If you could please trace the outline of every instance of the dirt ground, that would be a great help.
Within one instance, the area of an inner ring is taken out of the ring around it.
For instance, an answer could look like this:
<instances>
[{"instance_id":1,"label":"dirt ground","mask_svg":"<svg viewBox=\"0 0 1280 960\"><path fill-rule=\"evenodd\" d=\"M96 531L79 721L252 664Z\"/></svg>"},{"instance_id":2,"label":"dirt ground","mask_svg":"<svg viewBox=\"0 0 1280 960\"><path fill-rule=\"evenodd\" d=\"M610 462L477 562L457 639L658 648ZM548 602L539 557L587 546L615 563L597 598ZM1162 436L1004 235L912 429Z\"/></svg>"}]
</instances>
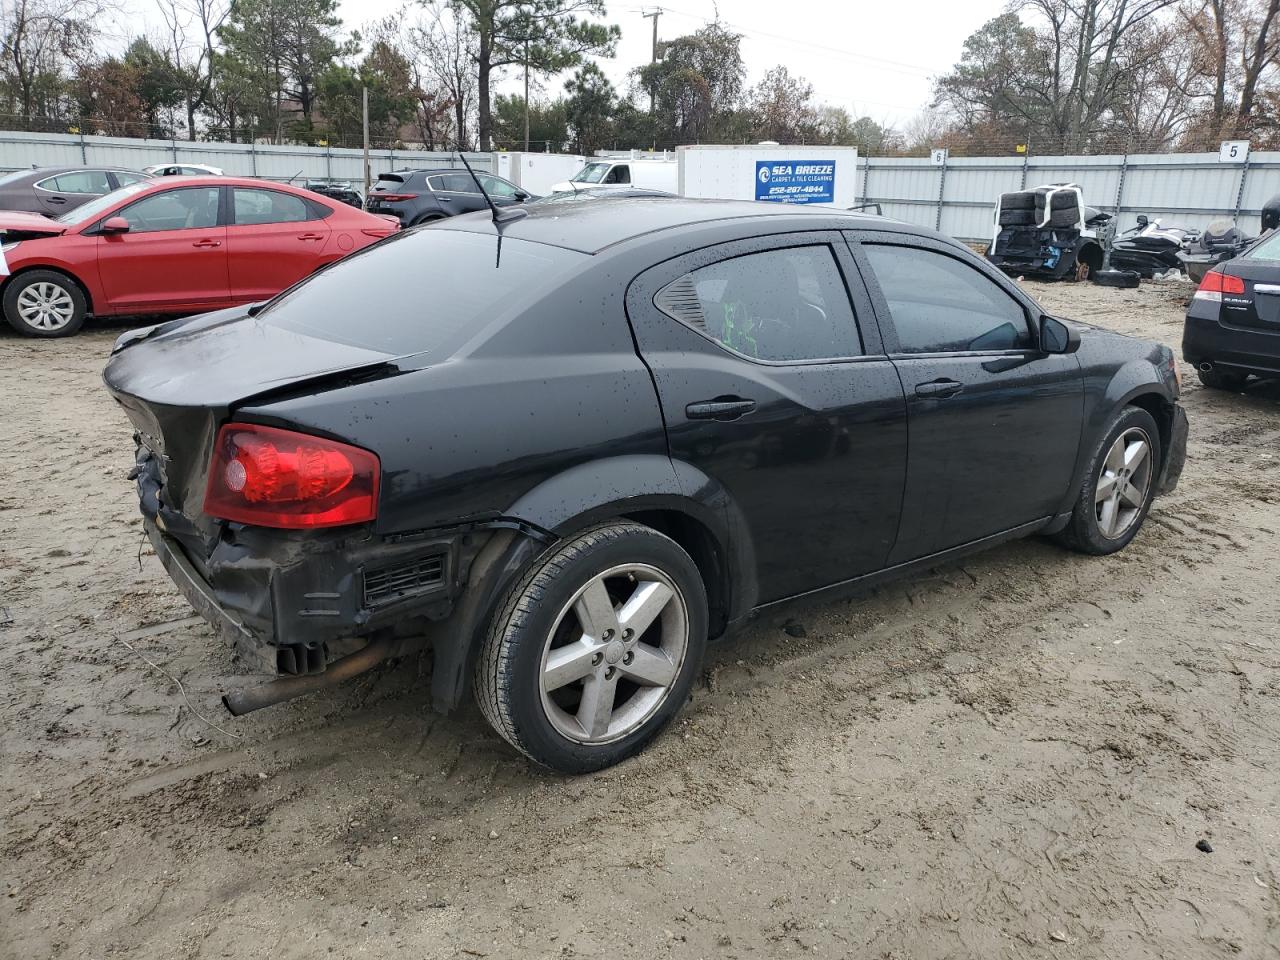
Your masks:
<instances>
[{"instance_id":1,"label":"dirt ground","mask_svg":"<svg viewBox=\"0 0 1280 960\"><path fill-rule=\"evenodd\" d=\"M1019 542L843 604L803 608L791 625L762 621L717 651L678 724L642 757L600 775L568 780L534 771L488 729L473 707L445 720L428 709L422 661L401 662L330 693L234 720L219 711L218 692L237 678L230 653L189 609L142 540L132 484L130 430L99 384L114 330L98 329L68 341L35 342L0 333L0 866L0 957L16 958L614 957L1123 958L1280 957L1280 384L1256 384L1241 396L1205 391L1189 375L1190 459L1180 489L1159 502L1134 545L1111 559L1086 559L1039 540ZM1148 285L1136 292L1066 284L1033 288L1049 309L1177 345L1187 287ZM173 682L144 658L181 680L202 722Z\"/></svg>"}]
</instances>

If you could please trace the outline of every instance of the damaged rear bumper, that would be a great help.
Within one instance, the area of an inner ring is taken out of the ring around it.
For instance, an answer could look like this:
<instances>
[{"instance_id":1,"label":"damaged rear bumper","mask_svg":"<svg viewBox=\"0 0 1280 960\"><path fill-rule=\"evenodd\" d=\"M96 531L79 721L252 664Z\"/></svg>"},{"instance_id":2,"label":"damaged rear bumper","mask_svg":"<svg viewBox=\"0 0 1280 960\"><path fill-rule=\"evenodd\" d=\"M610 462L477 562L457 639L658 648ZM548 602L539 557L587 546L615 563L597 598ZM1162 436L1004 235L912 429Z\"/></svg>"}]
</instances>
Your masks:
<instances>
[{"instance_id":1,"label":"damaged rear bumper","mask_svg":"<svg viewBox=\"0 0 1280 960\"><path fill-rule=\"evenodd\" d=\"M144 528L159 560L177 587L197 613L217 629L223 637L234 644L242 655L254 657L260 645L252 633L246 629L242 622L221 606L216 595L187 558L179 544L161 530L156 522L150 519L144 519Z\"/></svg>"},{"instance_id":2,"label":"damaged rear bumper","mask_svg":"<svg viewBox=\"0 0 1280 960\"><path fill-rule=\"evenodd\" d=\"M181 538L170 530L162 510L155 517L144 516L144 527L160 561L192 607L234 645L239 657L256 672L274 676L305 676L324 673L333 662L349 656L380 635L424 634L428 622L446 620L462 587L457 572L475 538L465 534L411 538L403 542L389 542L368 534L304 538L265 529L229 526L208 548L189 534Z\"/></svg>"}]
</instances>

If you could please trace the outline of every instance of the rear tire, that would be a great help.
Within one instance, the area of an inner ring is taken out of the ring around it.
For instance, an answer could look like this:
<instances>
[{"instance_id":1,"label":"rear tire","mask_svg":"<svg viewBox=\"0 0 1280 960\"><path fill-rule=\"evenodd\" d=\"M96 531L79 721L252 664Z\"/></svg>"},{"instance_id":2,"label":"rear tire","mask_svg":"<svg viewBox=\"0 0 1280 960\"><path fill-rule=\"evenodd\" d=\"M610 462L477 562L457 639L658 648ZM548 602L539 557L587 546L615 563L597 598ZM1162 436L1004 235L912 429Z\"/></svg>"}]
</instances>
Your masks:
<instances>
[{"instance_id":1,"label":"rear tire","mask_svg":"<svg viewBox=\"0 0 1280 960\"><path fill-rule=\"evenodd\" d=\"M1220 370L1216 368L1206 371L1197 368L1197 376L1203 386L1207 388L1235 392L1241 390L1247 381L1248 375Z\"/></svg>"},{"instance_id":2,"label":"rear tire","mask_svg":"<svg viewBox=\"0 0 1280 960\"><path fill-rule=\"evenodd\" d=\"M500 735L533 761L564 774L581 774L608 767L642 751L680 710L700 669L707 636L707 604L702 579L694 562L678 544L653 529L629 521L595 526L545 553L509 592L491 624L476 664L475 694L482 713Z\"/></svg>"},{"instance_id":3,"label":"rear tire","mask_svg":"<svg viewBox=\"0 0 1280 960\"><path fill-rule=\"evenodd\" d=\"M1145 410L1130 405L1118 413L1102 436L1087 467L1068 525L1056 538L1068 548L1091 555L1105 555L1117 552L1129 544L1143 524L1154 498L1163 454L1159 429L1153 417Z\"/></svg>"},{"instance_id":4,"label":"rear tire","mask_svg":"<svg viewBox=\"0 0 1280 960\"><path fill-rule=\"evenodd\" d=\"M53 270L31 270L9 281L5 288L2 303L5 319L18 332L31 337L52 338L74 335L82 327L87 313L87 300L79 285L69 275Z\"/></svg>"}]
</instances>

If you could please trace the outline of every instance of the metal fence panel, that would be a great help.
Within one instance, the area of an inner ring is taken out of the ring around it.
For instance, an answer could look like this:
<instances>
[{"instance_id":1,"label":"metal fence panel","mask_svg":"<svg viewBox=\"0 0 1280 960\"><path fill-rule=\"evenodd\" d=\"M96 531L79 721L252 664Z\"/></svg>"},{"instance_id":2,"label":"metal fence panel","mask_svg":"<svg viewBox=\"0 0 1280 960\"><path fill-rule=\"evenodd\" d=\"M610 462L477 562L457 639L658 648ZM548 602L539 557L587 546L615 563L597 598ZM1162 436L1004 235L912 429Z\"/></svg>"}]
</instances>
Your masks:
<instances>
[{"instance_id":1,"label":"metal fence panel","mask_svg":"<svg viewBox=\"0 0 1280 960\"><path fill-rule=\"evenodd\" d=\"M1002 192L1053 182L1079 182L1087 204L1118 215L1120 230L1133 225L1139 213L1196 228L1216 219L1234 219L1245 232L1257 232L1261 205L1280 192L1280 152L1257 152L1243 162L1222 163L1214 153L1041 157L949 158L939 165L926 158L858 158L859 196L867 202L879 202L886 216L941 230L964 240L990 240L995 202ZM158 140L0 131L0 172L33 166L93 164L133 167L183 161L216 165L233 174L283 180L330 179L360 182L363 178L363 156L359 149ZM454 154L379 149L370 152L372 174L405 167L460 166ZM497 174L495 154L467 154L475 169Z\"/></svg>"},{"instance_id":2,"label":"metal fence panel","mask_svg":"<svg viewBox=\"0 0 1280 960\"><path fill-rule=\"evenodd\" d=\"M224 169L229 175L254 176L277 180L335 179L359 182L363 180L363 153L360 149L276 145L180 141L16 132L0 131L0 171L20 170L34 166L76 165L80 164L137 168L154 164L184 162L211 165ZM386 170L410 167L461 167L454 153L378 149L369 151L373 177ZM467 159L479 172L497 172L494 154L467 153Z\"/></svg>"},{"instance_id":3,"label":"metal fence panel","mask_svg":"<svg viewBox=\"0 0 1280 960\"><path fill-rule=\"evenodd\" d=\"M1007 158L948 158L944 166L923 158L870 158L865 161L863 200L881 203L884 215L926 226L940 225L941 231L966 240L990 240L995 202L1002 192L1054 182L1080 183L1087 204L1118 216L1121 231L1134 225L1139 214L1199 229L1216 219L1235 220L1245 232L1258 232L1261 206L1280 191L1280 152L1251 153L1246 163L1222 163L1213 153Z\"/></svg>"}]
</instances>

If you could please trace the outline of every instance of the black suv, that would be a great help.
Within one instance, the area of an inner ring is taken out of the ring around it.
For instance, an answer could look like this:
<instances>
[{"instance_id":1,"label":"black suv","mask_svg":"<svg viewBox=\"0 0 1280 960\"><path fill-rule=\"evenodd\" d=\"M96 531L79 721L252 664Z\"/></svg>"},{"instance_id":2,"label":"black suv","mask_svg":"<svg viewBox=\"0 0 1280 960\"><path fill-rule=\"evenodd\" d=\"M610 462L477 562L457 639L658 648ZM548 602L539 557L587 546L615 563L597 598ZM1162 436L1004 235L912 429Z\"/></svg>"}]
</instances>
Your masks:
<instances>
[{"instance_id":1,"label":"black suv","mask_svg":"<svg viewBox=\"0 0 1280 960\"><path fill-rule=\"evenodd\" d=\"M397 235L328 267L260 308L228 310L123 334L105 371L106 384L136 428L136 475L145 528L159 557L190 601L274 681L227 694L233 713L259 708L349 677L386 658L432 644L434 707L449 710L471 686L494 729L533 760L565 772L596 770L638 752L680 710L699 671L706 642L797 597L835 597L1017 537L1047 533L1085 554L1112 554L1135 537L1156 495L1177 483L1188 434L1174 358L1168 347L1048 316L1023 290L957 242L922 228L839 211L732 202L601 198L589 203L533 205L518 219L472 215ZM405 297L406 275L427 295Z\"/></svg>"},{"instance_id":2,"label":"black suv","mask_svg":"<svg viewBox=\"0 0 1280 960\"><path fill-rule=\"evenodd\" d=\"M370 213L394 215L406 227L465 213L487 209L487 205L471 174L464 169L435 169L431 170L404 170L381 174L366 200L365 209ZM507 206L535 199L533 195L502 178L486 173L476 174L496 206Z\"/></svg>"}]
</instances>

